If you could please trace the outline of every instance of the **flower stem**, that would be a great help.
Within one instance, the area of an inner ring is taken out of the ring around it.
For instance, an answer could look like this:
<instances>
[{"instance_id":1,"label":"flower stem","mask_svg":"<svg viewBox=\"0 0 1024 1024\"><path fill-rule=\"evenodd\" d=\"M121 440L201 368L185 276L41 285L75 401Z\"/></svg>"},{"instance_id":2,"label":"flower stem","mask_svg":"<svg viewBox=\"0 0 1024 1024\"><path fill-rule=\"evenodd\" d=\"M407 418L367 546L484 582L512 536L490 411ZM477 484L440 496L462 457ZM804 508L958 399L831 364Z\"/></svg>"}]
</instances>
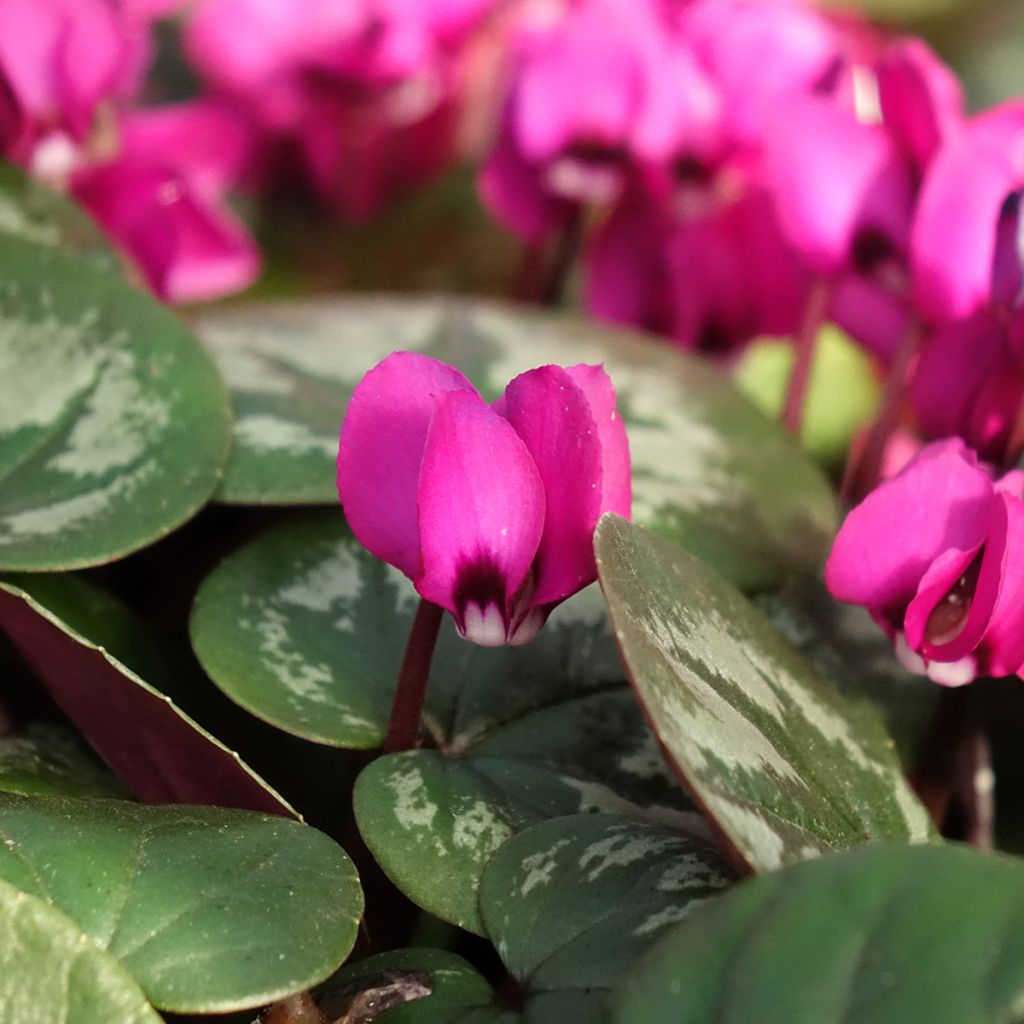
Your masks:
<instances>
[{"instance_id":1,"label":"flower stem","mask_svg":"<svg viewBox=\"0 0 1024 1024\"><path fill-rule=\"evenodd\" d=\"M859 502L877 485L880 476L887 446L898 424L901 410L907 390L913 362L919 348L923 334L920 322L915 316L911 319L893 361L877 415L859 452L852 455L848 463L841 488L843 497L852 504Z\"/></svg>"},{"instance_id":2,"label":"flower stem","mask_svg":"<svg viewBox=\"0 0 1024 1024\"><path fill-rule=\"evenodd\" d=\"M433 654L444 609L425 600L421 600L415 613L399 675L383 748L385 754L413 749L416 745Z\"/></svg>"},{"instance_id":3,"label":"flower stem","mask_svg":"<svg viewBox=\"0 0 1024 1024\"><path fill-rule=\"evenodd\" d=\"M582 242L584 218L583 206L577 206L568 216L558 236L551 264L539 296L540 305L555 308L561 304L569 277L576 260Z\"/></svg>"},{"instance_id":4,"label":"flower stem","mask_svg":"<svg viewBox=\"0 0 1024 1024\"><path fill-rule=\"evenodd\" d=\"M819 277L813 284L809 293L796 343L795 359L788 381L781 416L782 424L798 439L802 430L804 410L817 343L818 336L827 316L831 295L831 284L827 277Z\"/></svg>"}]
</instances>

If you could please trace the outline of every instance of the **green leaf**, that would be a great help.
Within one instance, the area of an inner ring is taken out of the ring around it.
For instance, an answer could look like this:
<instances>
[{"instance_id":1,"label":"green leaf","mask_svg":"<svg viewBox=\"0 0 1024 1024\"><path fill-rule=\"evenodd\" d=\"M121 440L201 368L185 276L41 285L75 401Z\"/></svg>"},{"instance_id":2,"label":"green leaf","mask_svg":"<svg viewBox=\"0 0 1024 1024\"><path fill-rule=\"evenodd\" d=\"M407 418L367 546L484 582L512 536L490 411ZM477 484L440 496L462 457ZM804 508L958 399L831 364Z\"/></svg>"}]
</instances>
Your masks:
<instances>
[{"instance_id":1,"label":"green leaf","mask_svg":"<svg viewBox=\"0 0 1024 1024\"><path fill-rule=\"evenodd\" d=\"M732 880L705 827L702 836L619 816L601 814L563 817L535 825L504 843L486 867L480 890L480 902L487 931L507 967L530 997L544 993L575 992L582 1005L601 1006L604 993L629 963L645 952L667 927L688 917L697 905L718 895Z\"/></svg>"},{"instance_id":2,"label":"green leaf","mask_svg":"<svg viewBox=\"0 0 1024 1024\"><path fill-rule=\"evenodd\" d=\"M41 183L13 165L0 162L0 235L8 235L41 245L74 253L87 258L96 266L117 273L121 262L104 234L86 212L67 197Z\"/></svg>"},{"instance_id":3,"label":"green leaf","mask_svg":"<svg viewBox=\"0 0 1024 1024\"><path fill-rule=\"evenodd\" d=\"M213 808L147 807L123 802L0 796L0 877L30 894L47 900L70 916L98 946L110 952L135 976L154 1005L180 1013L213 1013L253 1007L308 988L333 972L352 948L362 908L362 896L355 870L344 852L326 836L306 826L274 817Z\"/></svg>"},{"instance_id":4,"label":"green leaf","mask_svg":"<svg viewBox=\"0 0 1024 1024\"><path fill-rule=\"evenodd\" d=\"M887 732L893 739L905 770L914 770L935 715L941 689L924 677L910 673L900 665L889 640L864 609L836 602L819 581L803 581L778 593L759 595L754 601L778 629L840 693L850 704L869 708L883 719Z\"/></svg>"},{"instance_id":5,"label":"green leaf","mask_svg":"<svg viewBox=\"0 0 1024 1024\"><path fill-rule=\"evenodd\" d=\"M933 834L928 815L907 785L882 726L867 708L851 709L836 692L738 591L700 561L616 516L605 516L597 528L596 543L599 572L618 640L638 696L678 774L731 850L738 865L758 872L871 840L928 841Z\"/></svg>"},{"instance_id":6,"label":"green leaf","mask_svg":"<svg viewBox=\"0 0 1024 1024\"><path fill-rule=\"evenodd\" d=\"M425 729L438 749L379 759L363 772L354 794L358 819L366 841L387 872L412 898L444 919L481 931L475 889L485 861L514 829L541 818L595 809L677 817L688 804L665 765L625 681L599 593L593 588L561 606L536 640L523 648L485 649L461 640L449 621L443 626L428 689ZM370 747L381 743L403 646L417 599L409 581L361 550L334 509L276 528L226 560L200 588L192 620L193 644L209 675L237 702L268 722L318 742ZM428 821L406 807L419 802L435 809Z\"/></svg>"},{"instance_id":7,"label":"green leaf","mask_svg":"<svg viewBox=\"0 0 1024 1024\"><path fill-rule=\"evenodd\" d=\"M1019 1024L1024 1003L1024 865L1019 861L948 846L925 848L869 848L829 857L751 880L693 914L625 978L614 1019L616 1024L842 1024L855 1021L876 1024Z\"/></svg>"},{"instance_id":8,"label":"green leaf","mask_svg":"<svg viewBox=\"0 0 1024 1024\"><path fill-rule=\"evenodd\" d=\"M0 1013L5 1024L161 1024L161 1018L149 1005L134 979L115 959L96 947L66 916L45 903L0 881Z\"/></svg>"},{"instance_id":9,"label":"green leaf","mask_svg":"<svg viewBox=\"0 0 1024 1024\"><path fill-rule=\"evenodd\" d=\"M791 571L814 571L823 559L835 527L836 505L825 478L777 424L768 421L718 372L699 359L642 336L581 320L502 305L438 299L398 299L393 297L311 301L239 307L201 317L196 328L209 345L231 391L236 414L236 441L220 497L229 502L280 504L334 504L338 427L353 388L369 368L395 349L419 350L461 367L486 396L497 396L515 373L546 363L604 362L617 388L620 410L629 429L634 472L635 519L708 560L744 588L766 588Z\"/></svg>"},{"instance_id":10,"label":"green leaf","mask_svg":"<svg viewBox=\"0 0 1024 1024\"><path fill-rule=\"evenodd\" d=\"M125 622L126 612L114 601L75 577L65 576L20 576L10 582L0 581L0 625L69 718L97 752L140 798L152 802L202 802L289 815L296 812L234 754L184 713L165 694L152 686L110 651L107 645L130 649L131 624Z\"/></svg>"},{"instance_id":11,"label":"green leaf","mask_svg":"<svg viewBox=\"0 0 1024 1024\"><path fill-rule=\"evenodd\" d=\"M224 389L207 355L170 312L111 273L83 260L12 237L0 235L0 568L35 571L68 569L108 562L154 541L184 522L207 501L219 482L230 442L230 413Z\"/></svg>"},{"instance_id":12,"label":"green leaf","mask_svg":"<svg viewBox=\"0 0 1024 1024\"><path fill-rule=\"evenodd\" d=\"M70 730L54 724L39 723L27 727L18 733L0 737L0 792L28 795L55 795L73 797L106 797L130 799L130 794L120 782Z\"/></svg>"},{"instance_id":13,"label":"green leaf","mask_svg":"<svg viewBox=\"0 0 1024 1024\"><path fill-rule=\"evenodd\" d=\"M382 1022L469 1024L521 1020L536 1024L596 1024L604 1020L607 992L626 968L653 945L668 928L687 918L691 910L723 890L731 881L710 839L615 815L576 815L543 822L517 835L502 846L488 864L480 891L480 903L488 934L517 983L517 1010L504 1010L479 974L447 954L412 949L345 968L320 993L317 1002L330 1020L348 1008L355 993L382 993L386 984L416 986L423 995L382 1017Z\"/></svg>"}]
</instances>

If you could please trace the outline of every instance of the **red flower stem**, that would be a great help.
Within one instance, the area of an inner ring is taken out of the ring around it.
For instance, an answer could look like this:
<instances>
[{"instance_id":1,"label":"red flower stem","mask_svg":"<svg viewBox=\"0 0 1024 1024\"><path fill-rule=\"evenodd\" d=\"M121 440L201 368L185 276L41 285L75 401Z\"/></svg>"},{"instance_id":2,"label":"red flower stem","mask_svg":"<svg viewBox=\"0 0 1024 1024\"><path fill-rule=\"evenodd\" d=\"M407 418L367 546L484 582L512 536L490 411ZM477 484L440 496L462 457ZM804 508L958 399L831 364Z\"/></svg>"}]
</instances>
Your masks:
<instances>
[{"instance_id":1,"label":"red flower stem","mask_svg":"<svg viewBox=\"0 0 1024 1024\"><path fill-rule=\"evenodd\" d=\"M876 486L880 477L886 449L897 426L910 380L912 367L923 336L922 325L915 315L909 324L894 358L877 415L859 452L852 456L848 462L841 489L843 497L852 504L858 503Z\"/></svg>"},{"instance_id":2,"label":"red flower stem","mask_svg":"<svg viewBox=\"0 0 1024 1024\"><path fill-rule=\"evenodd\" d=\"M422 599L415 613L398 679L383 747L385 754L413 749L416 745L433 654L443 614L443 608Z\"/></svg>"},{"instance_id":3,"label":"red flower stem","mask_svg":"<svg viewBox=\"0 0 1024 1024\"><path fill-rule=\"evenodd\" d=\"M827 277L821 276L813 283L804 311L804 315L796 341L795 359L788 381L780 418L783 424L795 437L799 438L802 430L804 410L819 333L826 319L831 296L831 283Z\"/></svg>"}]
</instances>

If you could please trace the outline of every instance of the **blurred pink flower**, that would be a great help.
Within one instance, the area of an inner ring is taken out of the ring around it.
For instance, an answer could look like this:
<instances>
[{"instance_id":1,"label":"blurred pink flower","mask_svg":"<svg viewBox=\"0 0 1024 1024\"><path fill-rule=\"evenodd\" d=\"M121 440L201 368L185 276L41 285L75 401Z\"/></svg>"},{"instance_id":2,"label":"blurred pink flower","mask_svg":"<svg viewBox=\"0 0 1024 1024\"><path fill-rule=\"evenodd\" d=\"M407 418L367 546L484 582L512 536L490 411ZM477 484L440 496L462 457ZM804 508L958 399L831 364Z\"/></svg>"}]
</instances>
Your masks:
<instances>
[{"instance_id":1,"label":"blurred pink flower","mask_svg":"<svg viewBox=\"0 0 1024 1024\"><path fill-rule=\"evenodd\" d=\"M244 123L217 102L199 100L176 105L132 112L120 120L120 148L116 159L83 167L72 178L72 192L137 265L155 294L170 303L203 301L235 292L251 284L260 270L260 255L254 242L226 207L225 194L249 163L251 140Z\"/></svg>"},{"instance_id":2,"label":"blurred pink flower","mask_svg":"<svg viewBox=\"0 0 1024 1024\"><path fill-rule=\"evenodd\" d=\"M462 91L462 61L469 31L498 0L361 0L339 4L336 0L309 0L298 18L292 0L200 0L186 31L186 51L205 81L221 94L239 101L268 136L268 144L283 140L299 153L322 199L355 220L372 216L393 194L426 181L451 162L456 152L457 113Z\"/></svg>"},{"instance_id":3,"label":"blurred pink flower","mask_svg":"<svg viewBox=\"0 0 1024 1024\"><path fill-rule=\"evenodd\" d=\"M496 219L524 240L537 243L576 205L612 203L626 186L633 171L712 151L718 146L718 95L686 45L667 25L655 0L578 0L550 24L522 34L513 62L512 77L495 147L482 172L480 186L483 199Z\"/></svg>"},{"instance_id":4,"label":"blurred pink flower","mask_svg":"<svg viewBox=\"0 0 1024 1024\"><path fill-rule=\"evenodd\" d=\"M420 354L398 352L368 372L354 392L341 432L338 460L338 492L352 532L367 549L408 576L422 597L450 611L462 636L485 647L525 643L536 635L553 607L597 578L591 538L598 518L605 510L629 515L631 490L628 444L610 380L600 366L544 367L516 376L495 405L489 407L460 372Z\"/></svg>"},{"instance_id":5,"label":"blurred pink flower","mask_svg":"<svg viewBox=\"0 0 1024 1024\"><path fill-rule=\"evenodd\" d=\"M47 177L64 177L79 162L104 102L124 97L137 83L145 58L146 42L117 7L106 0L5 0L0 5L0 75L8 109L15 106L20 112L17 133L11 132L11 115L5 117L8 127L1 138L5 156L31 169L37 169Z\"/></svg>"},{"instance_id":6,"label":"blurred pink flower","mask_svg":"<svg viewBox=\"0 0 1024 1024\"><path fill-rule=\"evenodd\" d=\"M966 318L984 308L997 308L1010 315L1021 306L1024 259L1020 241L1019 212L1021 191L1024 187L1024 102L1015 100L970 119L961 130L950 134L938 151L925 178L913 232L913 267L918 302L925 313L936 323Z\"/></svg>"},{"instance_id":7,"label":"blurred pink flower","mask_svg":"<svg viewBox=\"0 0 1024 1024\"><path fill-rule=\"evenodd\" d=\"M1013 343L1005 324L990 313L982 311L969 318L940 326L929 336L914 376L911 397L922 429L928 437L960 436L984 457L999 462L1005 461L1024 398L1024 354Z\"/></svg>"},{"instance_id":8,"label":"blurred pink flower","mask_svg":"<svg viewBox=\"0 0 1024 1024\"><path fill-rule=\"evenodd\" d=\"M683 346L718 355L728 354L758 335L788 336L795 332L807 294L809 275L780 234L770 195L753 188L747 194L700 217L686 219L671 215L653 201L627 196L593 239L586 256L586 298L589 311L604 321L627 323L675 338Z\"/></svg>"},{"instance_id":9,"label":"blurred pink flower","mask_svg":"<svg viewBox=\"0 0 1024 1024\"><path fill-rule=\"evenodd\" d=\"M927 445L898 475L880 485L846 517L825 569L829 591L842 602L864 605L890 636L904 665L946 686L963 685L979 675L1003 676L1020 672L1024 655L1024 475L1016 470L995 482L959 438Z\"/></svg>"}]
</instances>

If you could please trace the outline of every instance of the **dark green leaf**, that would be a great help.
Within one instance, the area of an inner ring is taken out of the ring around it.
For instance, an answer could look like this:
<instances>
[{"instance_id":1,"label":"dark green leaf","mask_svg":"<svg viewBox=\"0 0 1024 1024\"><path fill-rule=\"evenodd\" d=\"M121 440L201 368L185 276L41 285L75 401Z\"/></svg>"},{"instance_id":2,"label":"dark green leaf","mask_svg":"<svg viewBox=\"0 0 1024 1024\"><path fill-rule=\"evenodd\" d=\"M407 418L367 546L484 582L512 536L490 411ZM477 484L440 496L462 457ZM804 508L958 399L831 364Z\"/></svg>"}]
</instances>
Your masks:
<instances>
[{"instance_id":1,"label":"dark green leaf","mask_svg":"<svg viewBox=\"0 0 1024 1024\"><path fill-rule=\"evenodd\" d=\"M502 305L393 297L311 301L237 308L205 316L197 322L231 388L236 414L236 443L221 494L222 500L246 503L334 503L338 427L353 387L370 367L395 349L419 350L461 367L489 397L499 393L514 374L544 363L604 362L616 386L620 409L629 429L634 471L635 519L705 558L740 585L753 588L767 587L792 571L814 570L823 558L835 527L835 503L823 476L778 425L766 419L719 373L700 360L642 336L581 320Z\"/></svg>"},{"instance_id":2,"label":"dark green leaf","mask_svg":"<svg viewBox=\"0 0 1024 1024\"><path fill-rule=\"evenodd\" d=\"M73 568L107 562L160 538L191 516L210 496L221 477L230 439L230 415L225 391L207 355L170 312L117 277L84 261L15 237L0 236L0 568L36 571Z\"/></svg>"},{"instance_id":3,"label":"dark green leaf","mask_svg":"<svg viewBox=\"0 0 1024 1024\"><path fill-rule=\"evenodd\" d=\"M928 841L932 834L929 817L910 789L879 721L865 708L851 709L836 692L738 591L700 561L618 517L605 516L595 536L599 571L617 638L638 695L671 761L734 855L738 866L760 871L871 840Z\"/></svg>"},{"instance_id":4,"label":"dark green leaf","mask_svg":"<svg viewBox=\"0 0 1024 1024\"><path fill-rule=\"evenodd\" d=\"M104 643L128 646L129 627L121 625L125 612L110 598L76 578L64 575L57 577L17 577L17 583L0 581L0 629L5 631L66 714L92 746L141 799L154 802L203 802L292 815L292 808L234 754L177 708L167 695L152 686L107 649ZM98 631L96 640L79 632L61 616L73 619L78 628Z\"/></svg>"},{"instance_id":5,"label":"dark green leaf","mask_svg":"<svg viewBox=\"0 0 1024 1024\"><path fill-rule=\"evenodd\" d=\"M178 1012L211 1013L256 1006L306 988L328 976L351 950L362 908L362 896L355 870L344 852L326 836L306 826L279 818L213 808L147 807L123 802L0 796L0 877L30 894L47 900L73 918L92 940L123 963L157 1006Z\"/></svg>"},{"instance_id":6,"label":"dark green leaf","mask_svg":"<svg viewBox=\"0 0 1024 1024\"><path fill-rule=\"evenodd\" d=\"M71 920L48 904L0 881L0 1013L0 1019L6 1024L159 1024L162 1019L149 1005L135 980L116 960L92 944Z\"/></svg>"},{"instance_id":7,"label":"dark green leaf","mask_svg":"<svg viewBox=\"0 0 1024 1024\"><path fill-rule=\"evenodd\" d=\"M97 797L130 798L129 793L120 782L70 730L53 724L39 723L13 734L0 737L0 792L28 795L56 795L74 797Z\"/></svg>"},{"instance_id":8,"label":"dark green leaf","mask_svg":"<svg viewBox=\"0 0 1024 1024\"><path fill-rule=\"evenodd\" d=\"M1024 866L1020 861L951 847L878 847L830 856L749 881L693 914L626 977L615 1016L615 1024L868 1024L1020 1024L1024 1016Z\"/></svg>"},{"instance_id":9,"label":"dark green leaf","mask_svg":"<svg viewBox=\"0 0 1024 1024\"><path fill-rule=\"evenodd\" d=\"M923 676L911 674L901 666L887 637L864 609L840 604L831 597L821 583L806 581L775 594L759 595L755 602L777 628L843 696L852 706L865 706L881 717L894 741L905 770L913 769L933 719L941 689Z\"/></svg>"}]
</instances>

